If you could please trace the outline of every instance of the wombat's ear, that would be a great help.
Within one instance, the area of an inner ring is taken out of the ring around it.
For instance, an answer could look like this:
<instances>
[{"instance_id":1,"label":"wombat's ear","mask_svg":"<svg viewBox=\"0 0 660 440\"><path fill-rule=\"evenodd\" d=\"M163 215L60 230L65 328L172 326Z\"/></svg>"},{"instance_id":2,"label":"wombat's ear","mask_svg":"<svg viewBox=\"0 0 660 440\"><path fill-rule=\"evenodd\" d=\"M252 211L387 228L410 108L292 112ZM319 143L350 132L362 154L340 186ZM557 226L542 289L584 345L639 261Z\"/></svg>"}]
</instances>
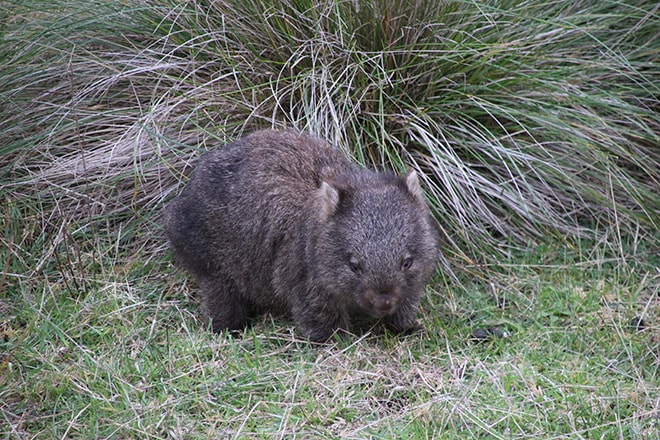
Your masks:
<instances>
[{"instance_id":1,"label":"wombat's ear","mask_svg":"<svg viewBox=\"0 0 660 440\"><path fill-rule=\"evenodd\" d=\"M420 203L425 204L425 201L423 196L422 191L417 174L414 170L410 170L403 178L408 190Z\"/></svg>"},{"instance_id":2,"label":"wombat's ear","mask_svg":"<svg viewBox=\"0 0 660 440\"><path fill-rule=\"evenodd\" d=\"M339 202L339 193L337 189L330 184L323 180L318 191L319 197L319 207L321 215L325 218L329 217L335 213Z\"/></svg>"}]
</instances>

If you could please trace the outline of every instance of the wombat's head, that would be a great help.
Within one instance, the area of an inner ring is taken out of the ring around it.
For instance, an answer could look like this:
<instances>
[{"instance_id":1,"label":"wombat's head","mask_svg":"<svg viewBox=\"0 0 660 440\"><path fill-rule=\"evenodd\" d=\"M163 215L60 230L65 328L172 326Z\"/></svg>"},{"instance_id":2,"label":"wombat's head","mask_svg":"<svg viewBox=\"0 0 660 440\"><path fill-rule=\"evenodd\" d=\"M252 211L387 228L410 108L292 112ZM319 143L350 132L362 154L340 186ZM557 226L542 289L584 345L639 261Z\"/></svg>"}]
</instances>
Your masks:
<instances>
[{"instance_id":1,"label":"wombat's head","mask_svg":"<svg viewBox=\"0 0 660 440\"><path fill-rule=\"evenodd\" d=\"M315 258L309 263L318 280L342 301L350 300L371 316L381 317L396 312L404 301L409 305L416 305L437 261L437 247L436 236L417 176L413 171L401 176L365 171L323 180L316 194L316 204L319 230L315 232L312 254Z\"/></svg>"}]
</instances>

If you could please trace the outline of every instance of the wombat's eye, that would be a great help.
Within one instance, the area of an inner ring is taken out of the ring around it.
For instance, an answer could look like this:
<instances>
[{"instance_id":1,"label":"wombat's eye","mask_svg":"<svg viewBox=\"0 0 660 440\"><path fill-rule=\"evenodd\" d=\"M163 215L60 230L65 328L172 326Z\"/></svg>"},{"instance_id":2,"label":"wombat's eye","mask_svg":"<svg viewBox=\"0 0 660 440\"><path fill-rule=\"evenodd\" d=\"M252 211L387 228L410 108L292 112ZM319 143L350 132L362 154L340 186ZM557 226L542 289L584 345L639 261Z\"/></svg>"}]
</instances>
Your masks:
<instances>
[{"instance_id":1,"label":"wombat's eye","mask_svg":"<svg viewBox=\"0 0 660 440\"><path fill-rule=\"evenodd\" d=\"M353 273L358 274L363 270L359 261L355 256L351 255L349 258L349 260L348 264L349 268Z\"/></svg>"},{"instance_id":2,"label":"wombat's eye","mask_svg":"<svg viewBox=\"0 0 660 440\"><path fill-rule=\"evenodd\" d=\"M412 265L413 261L413 258L411 257L407 257L403 259L401 265L402 269L405 270L409 269Z\"/></svg>"}]
</instances>

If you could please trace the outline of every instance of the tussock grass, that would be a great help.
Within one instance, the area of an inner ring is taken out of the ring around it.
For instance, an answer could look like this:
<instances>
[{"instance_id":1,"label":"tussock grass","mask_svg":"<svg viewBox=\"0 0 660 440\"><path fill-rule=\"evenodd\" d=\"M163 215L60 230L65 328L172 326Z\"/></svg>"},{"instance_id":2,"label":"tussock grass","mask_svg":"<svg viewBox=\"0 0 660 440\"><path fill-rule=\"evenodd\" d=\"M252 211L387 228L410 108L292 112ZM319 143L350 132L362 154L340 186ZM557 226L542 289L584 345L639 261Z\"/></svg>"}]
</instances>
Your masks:
<instances>
[{"instance_id":1,"label":"tussock grass","mask_svg":"<svg viewBox=\"0 0 660 440\"><path fill-rule=\"evenodd\" d=\"M654 2L386 1L73 1L0 1L0 428L3 438L530 438L658 438L660 402L658 230L659 197L658 10ZM288 321L266 316L237 340L202 330L193 286L171 266L159 226L161 204L184 184L199 154L251 130L269 126L294 127L320 134L362 163L382 168L419 170L445 240L445 252L455 273L439 272L423 303L421 333L404 338L360 332L352 339L319 347L300 340ZM474 330L494 328L508 337L475 342Z\"/></svg>"},{"instance_id":2,"label":"tussock grass","mask_svg":"<svg viewBox=\"0 0 660 440\"><path fill-rule=\"evenodd\" d=\"M2 68L2 167L17 195L35 194L51 209L94 222L150 215L183 181L200 149L211 148L259 126L293 127L318 133L365 163L400 170L410 167L420 170L438 219L446 233L449 251L484 261L484 248L497 249L499 236L519 243L549 234L602 238L615 229L619 235L638 229L643 235L658 229L658 74L657 13L652 3L592 2L448 2L423 1L253 2L159 2L4 2Z\"/></svg>"}]
</instances>

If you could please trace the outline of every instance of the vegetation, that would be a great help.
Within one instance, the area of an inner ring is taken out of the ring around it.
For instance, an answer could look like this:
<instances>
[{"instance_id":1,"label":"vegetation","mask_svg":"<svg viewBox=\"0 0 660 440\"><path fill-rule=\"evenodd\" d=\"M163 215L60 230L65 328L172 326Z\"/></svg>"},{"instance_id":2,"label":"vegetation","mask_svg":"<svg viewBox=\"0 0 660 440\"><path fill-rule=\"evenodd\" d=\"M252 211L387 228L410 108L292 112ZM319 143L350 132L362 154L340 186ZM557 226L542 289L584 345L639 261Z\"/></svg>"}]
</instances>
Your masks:
<instances>
[{"instance_id":1,"label":"vegetation","mask_svg":"<svg viewBox=\"0 0 660 440\"><path fill-rule=\"evenodd\" d=\"M377 0L178 1L174 0L0 0L0 431L4 438L461 438L657 438L660 427L660 271L660 106L659 19L656 1L597 2ZM287 320L266 315L240 338L210 335L200 324L193 284L171 266L159 224L161 205L184 184L199 154L251 130L273 125L317 132L362 163L395 170L418 169L445 240L445 265L429 289L420 318L425 330L404 338L359 331L354 339L317 347L299 339Z\"/></svg>"}]
</instances>

